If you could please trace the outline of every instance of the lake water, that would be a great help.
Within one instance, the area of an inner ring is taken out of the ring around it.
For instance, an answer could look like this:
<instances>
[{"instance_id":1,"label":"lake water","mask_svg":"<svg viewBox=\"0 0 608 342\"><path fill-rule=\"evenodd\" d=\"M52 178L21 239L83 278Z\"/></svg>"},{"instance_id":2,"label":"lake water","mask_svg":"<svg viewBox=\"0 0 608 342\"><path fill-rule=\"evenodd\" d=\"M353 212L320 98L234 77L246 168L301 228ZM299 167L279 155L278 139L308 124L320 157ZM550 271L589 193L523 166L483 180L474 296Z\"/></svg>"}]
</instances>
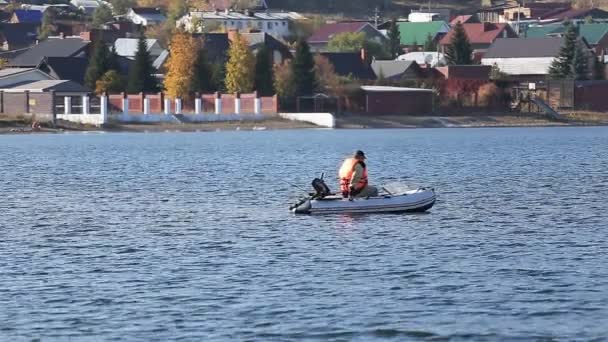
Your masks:
<instances>
[{"instance_id":1,"label":"lake water","mask_svg":"<svg viewBox=\"0 0 608 342\"><path fill-rule=\"evenodd\" d=\"M291 341L458 340L608 339L608 128L518 128L514 129L327 130L190 133L22 135L0 136L0 341L119 341ZM428 214L306 217L292 215L286 208L304 192L289 184L308 188L312 178L323 172L335 190L335 174L343 158L359 147L367 153L372 183L402 182L436 187L440 199Z\"/></svg>"}]
</instances>

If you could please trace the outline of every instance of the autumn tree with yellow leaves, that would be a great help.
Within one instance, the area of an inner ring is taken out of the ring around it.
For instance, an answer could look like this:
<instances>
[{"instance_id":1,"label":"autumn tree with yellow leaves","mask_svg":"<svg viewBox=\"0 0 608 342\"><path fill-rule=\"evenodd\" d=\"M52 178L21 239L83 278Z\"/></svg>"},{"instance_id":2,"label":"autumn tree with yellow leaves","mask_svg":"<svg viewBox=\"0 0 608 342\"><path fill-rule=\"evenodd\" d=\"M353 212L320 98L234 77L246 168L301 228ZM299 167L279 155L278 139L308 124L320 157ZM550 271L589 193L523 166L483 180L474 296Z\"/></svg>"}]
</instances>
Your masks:
<instances>
[{"instance_id":1,"label":"autumn tree with yellow leaves","mask_svg":"<svg viewBox=\"0 0 608 342\"><path fill-rule=\"evenodd\" d=\"M195 39L189 34L183 31L178 31L173 35L170 46L170 55L166 65L167 69L167 73L164 82L164 86L168 97L173 99L180 98L184 99L189 97L191 92L194 76L193 71L197 57L198 45Z\"/></svg>"},{"instance_id":2,"label":"autumn tree with yellow leaves","mask_svg":"<svg viewBox=\"0 0 608 342\"><path fill-rule=\"evenodd\" d=\"M230 43L230 47L228 53L228 60L226 64L226 73L225 82L226 90L233 93L238 92L251 92L254 86L255 64L255 58L247 43L246 39L237 32Z\"/></svg>"}]
</instances>

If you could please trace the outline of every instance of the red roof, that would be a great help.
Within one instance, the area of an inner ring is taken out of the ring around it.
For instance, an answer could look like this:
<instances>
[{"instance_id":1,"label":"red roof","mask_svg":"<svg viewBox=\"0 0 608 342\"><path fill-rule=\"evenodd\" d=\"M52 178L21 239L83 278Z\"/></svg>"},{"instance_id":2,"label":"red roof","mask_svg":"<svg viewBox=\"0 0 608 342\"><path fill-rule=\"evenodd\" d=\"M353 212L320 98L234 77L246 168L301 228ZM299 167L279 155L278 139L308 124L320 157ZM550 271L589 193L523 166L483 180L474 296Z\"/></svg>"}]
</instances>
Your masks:
<instances>
[{"instance_id":1,"label":"red roof","mask_svg":"<svg viewBox=\"0 0 608 342\"><path fill-rule=\"evenodd\" d=\"M498 38L503 37L503 32L506 32L507 37L513 38L517 36L508 24L503 23L499 24L493 23L471 23L467 24L462 24L469 40L473 44L491 44ZM440 42L441 45L446 45L450 44L454 31L453 27L442 39Z\"/></svg>"},{"instance_id":2,"label":"red roof","mask_svg":"<svg viewBox=\"0 0 608 342\"><path fill-rule=\"evenodd\" d=\"M455 25L459 22L463 24L468 22L473 16L474 15L460 15L458 16L457 16L450 21L450 26L454 26Z\"/></svg>"},{"instance_id":3,"label":"red roof","mask_svg":"<svg viewBox=\"0 0 608 342\"><path fill-rule=\"evenodd\" d=\"M326 24L314 33L308 40L309 42L314 43L321 43L328 42L331 38L337 34L349 32L358 32L368 25L372 26L367 22L342 22L340 23Z\"/></svg>"}]
</instances>

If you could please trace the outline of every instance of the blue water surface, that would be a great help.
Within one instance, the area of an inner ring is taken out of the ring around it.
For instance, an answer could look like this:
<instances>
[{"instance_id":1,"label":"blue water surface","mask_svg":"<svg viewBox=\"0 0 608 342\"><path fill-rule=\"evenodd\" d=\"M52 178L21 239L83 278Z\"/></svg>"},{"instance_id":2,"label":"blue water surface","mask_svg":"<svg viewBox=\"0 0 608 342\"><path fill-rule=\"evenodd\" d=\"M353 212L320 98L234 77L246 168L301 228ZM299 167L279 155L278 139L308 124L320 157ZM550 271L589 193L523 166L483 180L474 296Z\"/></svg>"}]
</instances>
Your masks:
<instances>
[{"instance_id":1,"label":"blue water surface","mask_svg":"<svg viewBox=\"0 0 608 342\"><path fill-rule=\"evenodd\" d=\"M326 130L189 133L15 135L0 136L0 341L303 341L512 340L608 340L608 128L509 128L505 129ZM343 158L359 148L367 152L371 181L376 184L396 182L436 187L440 199L428 214L307 217L291 215L287 207L308 189L311 179L324 171L331 186L336 188L335 174Z\"/></svg>"}]
</instances>

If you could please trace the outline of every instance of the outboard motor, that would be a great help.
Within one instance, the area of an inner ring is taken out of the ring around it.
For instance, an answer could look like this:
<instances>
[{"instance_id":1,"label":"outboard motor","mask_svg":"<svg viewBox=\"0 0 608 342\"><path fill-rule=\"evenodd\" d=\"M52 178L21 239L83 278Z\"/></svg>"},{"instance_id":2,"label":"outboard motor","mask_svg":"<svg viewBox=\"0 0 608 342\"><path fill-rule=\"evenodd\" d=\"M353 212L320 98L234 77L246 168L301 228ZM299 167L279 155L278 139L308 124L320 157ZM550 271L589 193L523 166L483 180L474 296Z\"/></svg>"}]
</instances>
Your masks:
<instances>
[{"instance_id":1,"label":"outboard motor","mask_svg":"<svg viewBox=\"0 0 608 342\"><path fill-rule=\"evenodd\" d=\"M316 193L315 192L315 197L318 198L323 198L327 196L331 195L331 191L329 187L326 184L323 179L317 178L315 178L312 182L312 186Z\"/></svg>"}]
</instances>

